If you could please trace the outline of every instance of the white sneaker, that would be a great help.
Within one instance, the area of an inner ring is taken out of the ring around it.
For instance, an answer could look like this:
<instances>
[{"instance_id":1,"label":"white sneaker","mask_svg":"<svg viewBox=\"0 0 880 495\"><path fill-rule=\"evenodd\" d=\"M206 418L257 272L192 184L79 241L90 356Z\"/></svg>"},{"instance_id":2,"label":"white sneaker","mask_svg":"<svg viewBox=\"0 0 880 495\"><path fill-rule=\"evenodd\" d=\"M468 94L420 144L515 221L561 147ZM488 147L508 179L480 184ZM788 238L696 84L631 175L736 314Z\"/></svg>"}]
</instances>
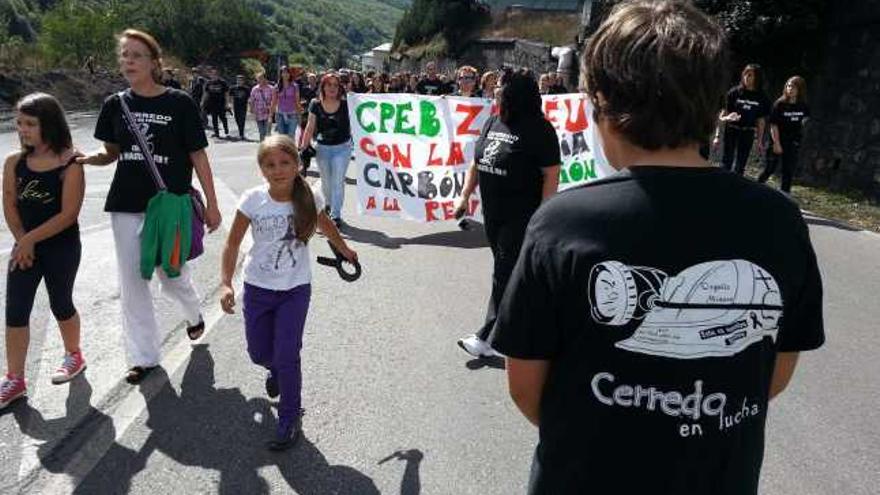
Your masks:
<instances>
[{"instance_id":1,"label":"white sneaker","mask_svg":"<svg viewBox=\"0 0 880 495\"><path fill-rule=\"evenodd\" d=\"M472 356L477 358L484 357L496 357L500 356L497 352L492 349L488 343L475 335L472 335L465 338L459 339L457 342L458 346L462 348L466 352Z\"/></svg>"}]
</instances>

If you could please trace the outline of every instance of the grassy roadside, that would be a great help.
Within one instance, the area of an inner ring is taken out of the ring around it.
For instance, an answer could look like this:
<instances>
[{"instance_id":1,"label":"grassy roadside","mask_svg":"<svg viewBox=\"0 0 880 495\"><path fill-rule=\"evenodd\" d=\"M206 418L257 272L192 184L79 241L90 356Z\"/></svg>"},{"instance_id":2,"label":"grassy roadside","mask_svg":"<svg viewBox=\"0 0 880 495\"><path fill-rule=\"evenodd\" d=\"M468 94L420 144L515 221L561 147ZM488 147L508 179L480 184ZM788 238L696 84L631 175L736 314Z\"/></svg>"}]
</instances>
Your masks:
<instances>
[{"instance_id":1,"label":"grassy roadside","mask_svg":"<svg viewBox=\"0 0 880 495\"><path fill-rule=\"evenodd\" d=\"M819 216L831 219L846 224L855 228L880 233L880 205L871 202L861 194L857 192L834 192L821 188L795 184L792 188L792 196L802 209ZM762 168L752 165L747 168L746 175L753 179L757 178ZM779 180L775 175L767 183L775 188L779 188Z\"/></svg>"}]
</instances>

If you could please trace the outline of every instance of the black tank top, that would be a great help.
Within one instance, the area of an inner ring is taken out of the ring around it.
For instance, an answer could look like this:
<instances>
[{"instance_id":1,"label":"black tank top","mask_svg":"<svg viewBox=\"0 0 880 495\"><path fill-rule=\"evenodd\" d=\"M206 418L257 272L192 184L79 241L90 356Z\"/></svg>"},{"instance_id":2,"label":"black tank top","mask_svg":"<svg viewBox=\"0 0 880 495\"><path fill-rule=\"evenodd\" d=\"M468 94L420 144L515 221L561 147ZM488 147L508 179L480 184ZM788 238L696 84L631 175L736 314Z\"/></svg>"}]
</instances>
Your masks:
<instances>
[{"instance_id":1,"label":"black tank top","mask_svg":"<svg viewBox=\"0 0 880 495\"><path fill-rule=\"evenodd\" d=\"M62 198L63 182L61 175L73 162L74 158L64 165L47 171L37 172L30 169L27 165L27 155L25 152L19 160L16 167L17 208L25 231L30 232L62 211ZM77 238L79 233L78 222L74 224L44 242L73 238Z\"/></svg>"}]
</instances>

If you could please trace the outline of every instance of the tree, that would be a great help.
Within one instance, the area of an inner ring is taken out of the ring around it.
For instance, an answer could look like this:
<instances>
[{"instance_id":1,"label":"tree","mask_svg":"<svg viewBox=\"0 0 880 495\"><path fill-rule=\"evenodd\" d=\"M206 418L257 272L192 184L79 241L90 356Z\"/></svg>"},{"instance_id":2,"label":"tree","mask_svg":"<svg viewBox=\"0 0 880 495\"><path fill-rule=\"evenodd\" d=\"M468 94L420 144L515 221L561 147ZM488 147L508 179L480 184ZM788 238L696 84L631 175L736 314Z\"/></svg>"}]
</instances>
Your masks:
<instances>
[{"instance_id":1,"label":"tree","mask_svg":"<svg viewBox=\"0 0 880 495\"><path fill-rule=\"evenodd\" d=\"M476 0L415 0L397 24L393 45L395 50L430 42L440 36L452 53L458 52L479 29L490 21L489 9L486 5Z\"/></svg>"},{"instance_id":2,"label":"tree","mask_svg":"<svg viewBox=\"0 0 880 495\"><path fill-rule=\"evenodd\" d=\"M115 8L101 8L86 2L75 0L65 0L46 13L42 20L42 31L39 38L42 47L54 63L71 63L76 66L80 66L90 56L100 59L112 54L115 48L114 34L122 27L121 20Z\"/></svg>"}]
</instances>

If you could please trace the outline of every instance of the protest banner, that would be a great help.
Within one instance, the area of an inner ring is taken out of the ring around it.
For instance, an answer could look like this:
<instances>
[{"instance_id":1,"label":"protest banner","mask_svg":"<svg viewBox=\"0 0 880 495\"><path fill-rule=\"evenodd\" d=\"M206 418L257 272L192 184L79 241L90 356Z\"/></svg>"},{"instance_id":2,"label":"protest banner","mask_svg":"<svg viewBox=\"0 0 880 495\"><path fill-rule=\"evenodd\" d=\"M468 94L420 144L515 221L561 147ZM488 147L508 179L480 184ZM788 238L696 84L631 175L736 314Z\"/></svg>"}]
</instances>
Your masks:
<instances>
[{"instance_id":1,"label":"protest banner","mask_svg":"<svg viewBox=\"0 0 880 495\"><path fill-rule=\"evenodd\" d=\"M483 124L496 110L493 100L447 96L442 97L405 94L349 94L348 99L353 140L358 196L358 210L360 214L400 218L429 223L454 220L453 213L457 200L461 197L466 172L473 160L475 147ZM607 175L611 170L595 152L595 137L590 120L590 103L583 94L551 95L543 98L545 115L557 131L562 158L560 174L560 191ZM477 190L469 202L467 217L482 219L480 195Z\"/></svg>"}]
</instances>

